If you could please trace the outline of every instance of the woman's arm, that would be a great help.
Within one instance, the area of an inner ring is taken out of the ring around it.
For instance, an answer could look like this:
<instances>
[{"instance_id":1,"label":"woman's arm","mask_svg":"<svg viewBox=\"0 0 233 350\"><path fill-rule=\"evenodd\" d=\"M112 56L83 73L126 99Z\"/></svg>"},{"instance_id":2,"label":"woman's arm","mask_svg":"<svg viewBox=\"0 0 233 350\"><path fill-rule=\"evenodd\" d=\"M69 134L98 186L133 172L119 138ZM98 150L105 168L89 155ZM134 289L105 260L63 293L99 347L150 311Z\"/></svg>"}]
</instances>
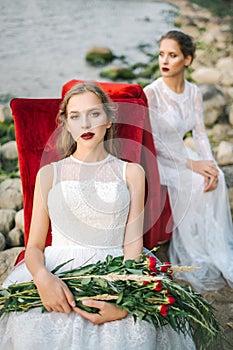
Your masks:
<instances>
[{"instance_id":1,"label":"woman's arm","mask_svg":"<svg viewBox=\"0 0 233 350\"><path fill-rule=\"evenodd\" d=\"M193 130L193 136L196 147L198 152L203 160L197 160L188 159L186 164L189 169L200 174L204 176L205 188L205 192L213 190L217 187L218 181L218 176L219 172L213 157L208 137L205 128L203 116L203 103L202 96L200 91L197 87L196 89L193 103L195 107L195 114L196 122L195 126Z\"/></svg>"},{"instance_id":2,"label":"woman's arm","mask_svg":"<svg viewBox=\"0 0 233 350\"><path fill-rule=\"evenodd\" d=\"M139 259L142 252L143 244L143 233L144 211L145 187L145 173L143 168L139 164L133 163L128 163L126 170L126 179L130 194L130 207L126 227L124 242L124 260L133 259Z\"/></svg>"},{"instance_id":3,"label":"woman's arm","mask_svg":"<svg viewBox=\"0 0 233 350\"><path fill-rule=\"evenodd\" d=\"M48 311L66 312L67 313L71 312L71 308L75 306L74 297L64 282L50 272L45 265L44 253L45 245L49 224L49 217L47 207L48 192L52 185L53 173L53 169L51 165L48 165L39 170L36 179L34 194L32 217L31 221L30 232L25 254L25 262L33 277L34 282L36 285L43 304Z\"/></svg>"},{"instance_id":4,"label":"woman's arm","mask_svg":"<svg viewBox=\"0 0 233 350\"><path fill-rule=\"evenodd\" d=\"M162 99L160 94L158 97L156 90L152 86L148 85L144 89L147 98L149 110L149 115L152 131L154 143L156 150L158 161L162 166L173 168L177 171L177 167L181 168L185 168L187 160L185 156L182 156L168 146L166 141L167 137L169 137L164 134L172 135L178 145L179 143L183 148L183 141L176 130L172 123L168 123L170 122L163 116L168 112L168 108L171 108L168 103L169 102L165 103Z\"/></svg>"}]
</instances>

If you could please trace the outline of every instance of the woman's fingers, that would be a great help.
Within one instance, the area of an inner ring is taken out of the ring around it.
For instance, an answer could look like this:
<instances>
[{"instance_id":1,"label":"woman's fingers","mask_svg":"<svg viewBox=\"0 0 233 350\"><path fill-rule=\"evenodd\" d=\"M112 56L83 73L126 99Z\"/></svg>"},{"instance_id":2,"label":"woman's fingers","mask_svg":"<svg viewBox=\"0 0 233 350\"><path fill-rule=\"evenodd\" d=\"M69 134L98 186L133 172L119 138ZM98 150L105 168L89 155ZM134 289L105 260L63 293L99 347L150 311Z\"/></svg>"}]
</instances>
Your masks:
<instances>
[{"instance_id":1,"label":"woman's fingers","mask_svg":"<svg viewBox=\"0 0 233 350\"><path fill-rule=\"evenodd\" d=\"M99 313L90 313L83 310L75 307L73 310L86 319L97 325L97 324L101 324L107 322L109 322L121 319L127 316L127 311L123 310L116 306L110 303L89 299L91 300L87 300L83 301L83 304L89 307L93 307L99 309Z\"/></svg>"},{"instance_id":2,"label":"woman's fingers","mask_svg":"<svg viewBox=\"0 0 233 350\"><path fill-rule=\"evenodd\" d=\"M209 177L205 176L205 186L204 191L207 192L211 191L212 190L216 189L216 188L218 184L218 177L212 176L213 177Z\"/></svg>"}]
</instances>

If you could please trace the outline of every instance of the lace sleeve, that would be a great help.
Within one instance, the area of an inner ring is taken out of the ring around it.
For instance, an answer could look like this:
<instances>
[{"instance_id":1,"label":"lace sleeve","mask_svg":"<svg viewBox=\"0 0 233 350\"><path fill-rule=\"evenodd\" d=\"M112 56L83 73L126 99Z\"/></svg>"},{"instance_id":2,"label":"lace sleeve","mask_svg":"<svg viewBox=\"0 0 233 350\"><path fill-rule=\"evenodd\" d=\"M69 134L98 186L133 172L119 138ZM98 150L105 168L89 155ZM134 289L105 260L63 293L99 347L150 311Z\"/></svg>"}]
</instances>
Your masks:
<instances>
[{"instance_id":1,"label":"lace sleeve","mask_svg":"<svg viewBox=\"0 0 233 350\"><path fill-rule=\"evenodd\" d=\"M196 124L193 130L192 129L193 134L193 138L198 152L204 160L213 160L213 155L211 149L211 148L207 134L205 128L203 116L203 103L201 91L197 88L195 97L194 98L195 114L196 120Z\"/></svg>"},{"instance_id":2,"label":"lace sleeve","mask_svg":"<svg viewBox=\"0 0 233 350\"><path fill-rule=\"evenodd\" d=\"M167 124L163 118L163 114L168 112L164 109L168 107L160 106L157 100L156 94L152 87L147 86L144 90L145 94L146 94L149 108L149 114L153 136L155 146L159 162L162 166L166 166L174 168L181 167L186 167L187 157L182 156L182 155L175 152L175 151L168 147L167 138L169 138L172 132L172 138L175 139L176 144L183 144L183 140L178 134L172 125Z\"/></svg>"}]
</instances>

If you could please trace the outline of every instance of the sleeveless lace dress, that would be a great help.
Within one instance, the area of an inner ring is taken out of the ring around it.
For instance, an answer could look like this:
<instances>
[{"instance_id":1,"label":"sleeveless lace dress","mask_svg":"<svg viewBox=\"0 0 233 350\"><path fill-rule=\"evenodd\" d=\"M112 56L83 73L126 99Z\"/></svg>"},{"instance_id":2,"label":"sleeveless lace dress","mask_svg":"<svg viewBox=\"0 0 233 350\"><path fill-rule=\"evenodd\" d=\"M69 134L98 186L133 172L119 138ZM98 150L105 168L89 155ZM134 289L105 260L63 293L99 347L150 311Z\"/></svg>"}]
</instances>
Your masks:
<instances>
[{"instance_id":1,"label":"sleeveless lace dress","mask_svg":"<svg viewBox=\"0 0 233 350\"><path fill-rule=\"evenodd\" d=\"M64 269L72 268L102 260L109 254L116 256L124 254L122 248L126 223L129 209L130 197L126 182L126 163L109 154L103 161L92 163L84 163L71 156L54 164L54 182L48 197L48 208L52 226L52 246L45 248L45 259L47 267L51 269L63 262L73 259ZM175 332L169 326L156 330L153 325L145 321L134 321L130 315L119 321L110 322L100 325L94 325L73 312L69 315L55 312L41 314L41 309L37 308L26 312L12 313L0 319L0 350L94 350L130 350L143 349L147 350L196 349L191 339ZM11 283L30 280L31 276L24 262L17 265L4 283L5 287Z\"/></svg>"},{"instance_id":2,"label":"sleeveless lace dress","mask_svg":"<svg viewBox=\"0 0 233 350\"><path fill-rule=\"evenodd\" d=\"M166 185L168 189L174 222L174 227L169 252L169 257L172 264L200 266L200 269L194 272L178 273L176 277L187 280L198 291L215 290L224 286L227 282L233 288L233 228L228 196L223 172L219 169L218 186L214 191L204 192L204 180L203 176L190 170L186 166L186 158L208 160L214 160L203 122L202 97L200 90L195 84L185 81L185 91L181 94L177 94L168 87L160 77L145 88L150 110L149 112L155 146L157 151L159 171L162 184ZM191 130L195 142L196 152L184 145L183 139L185 134Z\"/></svg>"}]
</instances>

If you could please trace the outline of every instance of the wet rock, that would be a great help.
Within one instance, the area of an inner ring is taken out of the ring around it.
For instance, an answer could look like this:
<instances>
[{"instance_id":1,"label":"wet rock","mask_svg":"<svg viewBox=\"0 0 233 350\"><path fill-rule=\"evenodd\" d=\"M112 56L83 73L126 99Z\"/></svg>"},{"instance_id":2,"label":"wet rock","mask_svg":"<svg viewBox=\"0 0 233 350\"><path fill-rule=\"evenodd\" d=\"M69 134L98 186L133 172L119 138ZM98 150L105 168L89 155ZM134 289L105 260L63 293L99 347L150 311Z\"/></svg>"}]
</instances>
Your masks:
<instances>
[{"instance_id":1,"label":"wet rock","mask_svg":"<svg viewBox=\"0 0 233 350\"><path fill-rule=\"evenodd\" d=\"M111 66L105 68L100 72L100 76L103 77L107 78L113 81L120 80L134 79L135 78L135 74L134 73L130 68L123 66Z\"/></svg>"},{"instance_id":2,"label":"wet rock","mask_svg":"<svg viewBox=\"0 0 233 350\"><path fill-rule=\"evenodd\" d=\"M86 53L86 61L95 66L102 65L112 62L112 61L115 57L112 51L108 48L104 47L94 46Z\"/></svg>"}]
</instances>

